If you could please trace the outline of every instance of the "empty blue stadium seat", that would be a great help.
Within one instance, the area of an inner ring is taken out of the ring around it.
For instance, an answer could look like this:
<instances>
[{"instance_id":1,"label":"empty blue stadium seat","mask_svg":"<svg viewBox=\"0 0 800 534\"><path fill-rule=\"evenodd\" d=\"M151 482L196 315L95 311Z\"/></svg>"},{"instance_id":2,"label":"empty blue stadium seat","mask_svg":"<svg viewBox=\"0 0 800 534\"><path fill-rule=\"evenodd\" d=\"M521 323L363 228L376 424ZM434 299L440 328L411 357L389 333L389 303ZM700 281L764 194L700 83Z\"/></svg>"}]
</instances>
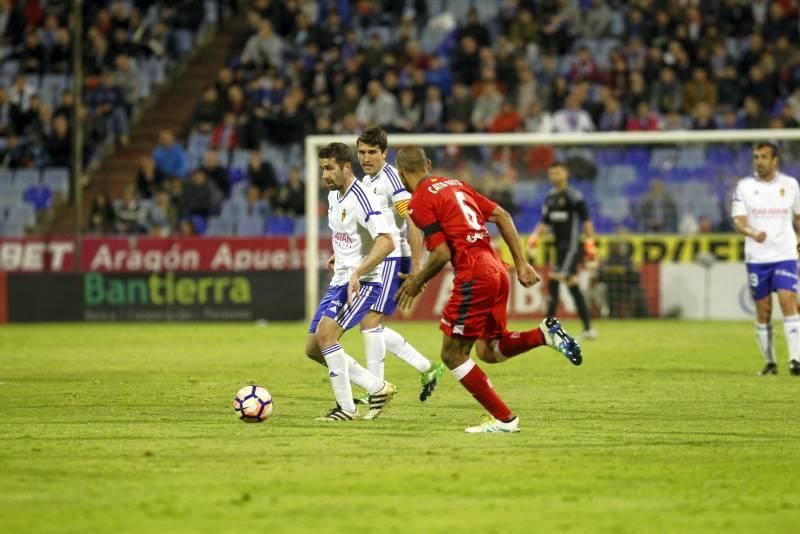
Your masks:
<instances>
[{"instance_id":1,"label":"empty blue stadium seat","mask_svg":"<svg viewBox=\"0 0 800 534\"><path fill-rule=\"evenodd\" d=\"M209 217L206 234L210 236L219 236L232 235L234 232L234 227L233 220L216 216Z\"/></svg>"},{"instance_id":2,"label":"empty blue stadium seat","mask_svg":"<svg viewBox=\"0 0 800 534\"><path fill-rule=\"evenodd\" d=\"M263 233L264 222L262 218L258 216L245 216L237 219L236 230L236 234L243 236L257 236Z\"/></svg>"},{"instance_id":3,"label":"empty blue stadium seat","mask_svg":"<svg viewBox=\"0 0 800 534\"><path fill-rule=\"evenodd\" d=\"M207 228L207 220L205 216L199 215L193 215L190 219L195 231L196 235L205 235Z\"/></svg>"},{"instance_id":4,"label":"empty blue stadium seat","mask_svg":"<svg viewBox=\"0 0 800 534\"><path fill-rule=\"evenodd\" d=\"M70 188L70 180L69 171L67 168L57 167L51 167L49 168L45 168L42 174L42 183L51 189L51 191L55 193L68 193Z\"/></svg>"},{"instance_id":5,"label":"empty blue stadium seat","mask_svg":"<svg viewBox=\"0 0 800 534\"><path fill-rule=\"evenodd\" d=\"M10 223L15 223L27 227L34 226L36 222L36 215L34 207L30 204L25 203L21 203L7 208L6 221Z\"/></svg>"},{"instance_id":6,"label":"empty blue stadium seat","mask_svg":"<svg viewBox=\"0 0 800 534\"><path fill-rule=\"evenodd\" d=\"M14 174L14 182L16 189L20 190L24 192L27 188L39 184L40 172L38 169L32 169L25 168L21 169L17 169Z\"/></svg>"}]
</instances>

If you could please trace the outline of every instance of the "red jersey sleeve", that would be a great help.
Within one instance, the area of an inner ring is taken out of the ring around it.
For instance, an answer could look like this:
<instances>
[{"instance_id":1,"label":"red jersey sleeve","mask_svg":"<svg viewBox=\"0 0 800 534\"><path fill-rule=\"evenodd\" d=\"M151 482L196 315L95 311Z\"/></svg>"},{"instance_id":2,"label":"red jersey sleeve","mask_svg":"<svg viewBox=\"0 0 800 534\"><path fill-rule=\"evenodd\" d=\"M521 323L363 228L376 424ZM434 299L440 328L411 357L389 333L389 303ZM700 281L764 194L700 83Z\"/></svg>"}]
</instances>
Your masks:
<instances>
[{"instance_id":1,"label":"red jersey sleeve","mask_svg":"<svg viewBox=\"0 0 800 534\"><path fill-rule=\"evenodd\" d=\"M419 198L412 199L409 211L410 216L415 225L423 232L424 239L427 250L431 251L441 244L446 242L445 236L441 224L437 219L433 203L434 200L432 195L426 195Z\"/></svg>"}]
</instances>

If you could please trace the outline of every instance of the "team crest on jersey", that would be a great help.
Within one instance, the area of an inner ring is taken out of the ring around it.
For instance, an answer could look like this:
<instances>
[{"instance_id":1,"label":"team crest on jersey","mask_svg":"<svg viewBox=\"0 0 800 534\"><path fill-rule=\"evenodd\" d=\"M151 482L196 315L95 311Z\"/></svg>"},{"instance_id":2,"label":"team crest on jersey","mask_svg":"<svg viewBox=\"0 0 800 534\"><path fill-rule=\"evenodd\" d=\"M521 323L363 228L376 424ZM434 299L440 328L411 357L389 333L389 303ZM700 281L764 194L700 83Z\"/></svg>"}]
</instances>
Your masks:
<instances>
[{"instance_id":1,"label":"team crest on jersey","mask_svg":"<svg viewBox=\"0 0 800 534\"><path fill-rule=\"evenodd\" d=\"M565 205L566 201L564 197L559 197L558 201L558 205L561 206Z\"/></svg>"},{"instance_id":2,"label":"team crest on jersey","mask_svg":"<svg viewBox=\"0 0 800 534\"><path fill-rule=\"evenodd\" d=\"M781 197L783 197L785 193L784 189L782 187L779 192Z\"/></svg>"},{"instance_id":3,"label":"team crest on jersey","mask_svg":"<svg viewBox=\"0 0 800 534\"><path fill-rule=\"evenodd\" d=\"M341 216L342 222L344 222L347 216L347 213L345 209L342 210L342 214Z\"/></svg>"},{"instance_id":4,"label":"team crest on jersey","mask_svg":"<svg viewBox=\"0 0 800 534\"><path fill-rule=\"evenodd\" d=\"M376 195L378 194L378 190L376 186L373 190Z\"/></svg>"}]
</instances>

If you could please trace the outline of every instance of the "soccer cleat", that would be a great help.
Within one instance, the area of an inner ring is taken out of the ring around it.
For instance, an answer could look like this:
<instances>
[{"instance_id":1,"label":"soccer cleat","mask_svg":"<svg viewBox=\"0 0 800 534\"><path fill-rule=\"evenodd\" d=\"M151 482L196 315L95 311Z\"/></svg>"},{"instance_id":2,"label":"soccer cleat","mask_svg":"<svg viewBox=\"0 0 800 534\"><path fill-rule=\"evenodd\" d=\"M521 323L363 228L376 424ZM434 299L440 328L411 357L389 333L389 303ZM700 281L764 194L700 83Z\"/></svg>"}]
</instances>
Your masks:
<instances>
[{"instance_id":1,"label":"soccer cleat","mask_svg":"<svg viewBox=\"0 0 800 534\"><path fill-rule=\"evenodd\" d=\"M338 403L333 409L332 409L324 416L320 417L315 420L319 421L334 422L348 421L352 421L358 417L358 412L352 413L346 411L342 409Z\"/></svg>"},{"instance_id":2,"label":"soccer cleat","mask_svg":"<svg viewBox=\"0 0 800 534\"><path fill-rule=\"evenodd\" d=\"M368 405L369 403L369 394L365 391L363 394L357 397L354 396L353 399L354 403L358 405L359 404Z\"/></svg>"},{"instance_id":3,"label":"soccer cleat","mask_svg":"<svg viewBox=\"0 0 800 534\"><path fill-rule=\"evenodd\" d=\"M800 361L796 360L790 360L790 373L795 376L800 376Z\"/></svg>"},{"instance_id":4,"label":"soccer cleat","mask_svg":"<svg viewBox=\"0 0 800 534\"><path fill-rule=\"evenodd\" d=\"M372 420L378 417L383 411L388 403L394 396L397 392L397 388L395 385L388 382L384 382L384 387L376 393L369 396L369 409L363 418L366 420Z\"/></svg>"},{"instance_id":5,"label":"soccer cleat","mask_svg":"<svg viewBox=\"0 0 800 534\"><path fill-rule=\"evenodd\" d=\"M418 399L423 402L432 395L444 371L445 367L443 363L439 362L431 366L430 370L421 373L420 379L421 379L422 390Z\"/></svg>"},{"instance_id":6,"label":"soccer cleat","mask_svg":"<svg viewBox=\"0 0 800 534\"><path fill-rule=\"evenodd\" d=\"M500 421L489 415L485 417L483 421L480 425L466 428L465 433L493 433L497 432L506 433L513 433L520 432L519 417L515 417L511 421L507 422Z\"/></svg>"},{"instance_id":7,"label":"soccer cleat","mask_svg":"<svg viewBox=\"0 0 800 534\"><path fill-rule=\"evenodd\" d=\"M778 369L776 363L772 362L768 362L764 367L758 374L761 376L774 375L778 375Z\"/></svg>"},{"instance_id":8,"label":"soccer cleat","mask_svg":"<svg viewBox=\"0 0 800 534\"><path fill-rule=\"evenodd\" d=\"M589 328L591 329L585 330L583 331L580 336L581 340L585 340L589 341L598 339L598 334L596 330L593 328Z\"/></svg>"},{"instance_id":9,"label":"soccer cleat","mask_svg":"<svg viewBox=\"0 0 800 534\"><path fill-rule=\"evenodd\" d=\"M542 321L539 327L544 335L546 344L556 350L562 353L573 365L578 366L582 364L582 354L580 345L571 336L566 333L558 320L554 317L548 317Z\"/></svg>"}]
</instances>

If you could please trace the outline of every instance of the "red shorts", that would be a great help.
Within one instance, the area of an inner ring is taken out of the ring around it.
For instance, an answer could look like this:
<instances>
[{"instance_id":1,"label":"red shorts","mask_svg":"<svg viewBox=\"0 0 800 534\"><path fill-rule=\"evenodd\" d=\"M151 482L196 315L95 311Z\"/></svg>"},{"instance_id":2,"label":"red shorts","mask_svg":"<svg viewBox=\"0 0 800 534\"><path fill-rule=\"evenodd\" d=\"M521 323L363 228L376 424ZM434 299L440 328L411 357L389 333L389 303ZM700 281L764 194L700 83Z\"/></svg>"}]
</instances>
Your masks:
<instances>
[{"instance_id":1,"label":"red shorts","mask_svg":"<svg viewBox=\"0 0 800 534\"><path fill-rule=\"evenodd\" d=\"M509 281L507 273L498 271L494 272L489 271L473 278L460 279L456 276L452 293L443 311L440 328L449 337L458 336L469 339L482 339L486 340L499 338L506 332L507 316L507 306L509 295Z\"/></svg>"}]
</instances>

